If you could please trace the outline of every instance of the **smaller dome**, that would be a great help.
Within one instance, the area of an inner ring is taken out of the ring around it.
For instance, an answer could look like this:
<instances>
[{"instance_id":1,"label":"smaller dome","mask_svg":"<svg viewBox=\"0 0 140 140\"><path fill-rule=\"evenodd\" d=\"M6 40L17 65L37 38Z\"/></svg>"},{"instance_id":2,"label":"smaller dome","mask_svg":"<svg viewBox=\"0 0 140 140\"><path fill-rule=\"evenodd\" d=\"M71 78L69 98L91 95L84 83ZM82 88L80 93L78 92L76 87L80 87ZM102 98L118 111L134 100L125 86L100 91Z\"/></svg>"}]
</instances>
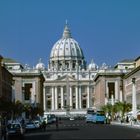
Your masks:
<instances>
[{"instance_id":1,"label":"smaller dome","mask_svg":"<svg viewBox=\"0 0 140 140\"><path fill-rule=\"evenodd\" d=\"M103 65L99 68L102 69L108 69L108 67L106 63L105 62L101 64Z\"/></svg>"},{"instance_id":2,"label":"smaller dome","mask_svg":"<svg viewBox=\"0 0 140 140\"><path fill-rule=\"evenodd\" d=\"M88 67L89 70L94 70L98 69L98 67L94 62L92 58L91 62Z\"/></svg>"},{"instance_id":3,"label":"smaller dome","mask_svg":"<svg viewBox=\"0 0 140 140\"><path fill-rule=\"evenodd\" d=\"M41 58L40 57L39 62L36 66L36 69L40 70L44 70L45 68L45 64L41 62Z\"/></svg>"}]
</instances>

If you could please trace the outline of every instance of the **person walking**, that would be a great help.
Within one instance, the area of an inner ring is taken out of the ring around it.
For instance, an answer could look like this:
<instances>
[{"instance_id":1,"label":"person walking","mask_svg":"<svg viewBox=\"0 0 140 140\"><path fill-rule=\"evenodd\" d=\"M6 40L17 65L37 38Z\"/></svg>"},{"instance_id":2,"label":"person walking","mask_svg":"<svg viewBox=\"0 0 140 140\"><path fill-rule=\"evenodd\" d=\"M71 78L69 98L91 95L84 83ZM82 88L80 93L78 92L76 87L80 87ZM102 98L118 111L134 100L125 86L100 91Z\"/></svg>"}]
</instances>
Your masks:
<instances>
[{"instance_id":1,"label":"person walking","mask_svg":"<svg viewBox=\"0 0 140 140\"><path fill-rule=\"evenodd\" d=\"M42 127L43 131L46 131L46 121L44 120L42 124Z\"/></svg>"},{"instance_id":2,"label":"person walking","mask_svg":"<svg viewBox=\"0 0 140 140\"><path fill-rule=\"evenodd\" d=\"M56 119L56 123L55 121L56 127L57 131L59 127L59 121L57 116Z\"/></svg>"},{"instance_id":3,"label":"person walking","mask_svg":"<svg viewBox=\"0 0 140 140\"><path fill-rule=\"evenodd\" d=\"M6 125L4 124L2 124L1 131L1 140L6 140Z\"/></svg>"}]
</instances>

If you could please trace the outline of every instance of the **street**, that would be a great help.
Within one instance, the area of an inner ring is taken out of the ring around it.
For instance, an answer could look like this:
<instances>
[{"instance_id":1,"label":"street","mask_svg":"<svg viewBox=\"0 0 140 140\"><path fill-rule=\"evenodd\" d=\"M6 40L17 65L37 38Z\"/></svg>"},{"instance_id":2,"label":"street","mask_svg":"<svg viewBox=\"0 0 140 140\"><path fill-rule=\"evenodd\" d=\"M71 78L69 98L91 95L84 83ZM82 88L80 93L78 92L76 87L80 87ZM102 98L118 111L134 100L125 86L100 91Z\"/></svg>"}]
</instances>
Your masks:
<instances>
[{"instance_id":1,"label":"street","mask_svg":"<svg viewBox=\"0 0 140 140\"><path fill-rule=\"evenodd\" d=\"M24 137L24 140L62 140L66 139L64 140L82 139L80 140L87 139L85 140L90 139L140 139L140 131L139 129L129 128L125 126L121 126L105 124L97 124L85 123L85 121L83 120L74 120L72 121L68 120L66 121L62 121L60 122L58 130L55 125L55 124L48 126L47 127L45 133L43 130L39 130L26 133Z\"/></svg>"}]
</instances>

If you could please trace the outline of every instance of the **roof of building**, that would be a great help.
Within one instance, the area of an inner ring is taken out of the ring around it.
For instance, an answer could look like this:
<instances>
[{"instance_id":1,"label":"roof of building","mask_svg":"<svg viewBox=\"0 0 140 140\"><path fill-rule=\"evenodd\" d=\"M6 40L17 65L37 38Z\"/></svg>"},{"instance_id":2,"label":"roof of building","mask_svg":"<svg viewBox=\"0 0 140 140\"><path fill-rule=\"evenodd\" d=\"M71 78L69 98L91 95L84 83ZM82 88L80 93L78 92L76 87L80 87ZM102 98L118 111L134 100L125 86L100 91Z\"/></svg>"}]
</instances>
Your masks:
<instances>
[{"instance_id":1,"label":"roof of building","mask_svg":"<svg viewBox=\"0 0 140 140\"><path fill-rule=\"evenodd\" d=\"M124 76L125 79L131 76L138 71L140 71L140 66L138 66L138 67L134 69L130 72Z\"/></svg>"},{"instance_id":2,"label":"roof of building","mask_svg":"<svg viewBox=\"0 0 140 140\"><path fill-rule=\"evenodd\" d=\"M119 62L120 63L130 63L136 61L133 59L124 59Z\"/></svg>"},{"instance_id":3,"label":"roof of building","mask_svg":"<svg viewBox=\"0 0 140 140\"><path fill-rule=\"evenodd\" d=\"M3 58L2 62L3 60L3 63L19 63L15 60L10 58Z\"/></svg>"},{"instance_id":4,"label":"roof of building","mask_svg":"<svg viewBox=\"0 0 140 140\"><path fill-rule=\"evenodd\" d=\"M140 59L140 56L139 56L134 60L136 61Z\"/></svg>"}]
</instances>

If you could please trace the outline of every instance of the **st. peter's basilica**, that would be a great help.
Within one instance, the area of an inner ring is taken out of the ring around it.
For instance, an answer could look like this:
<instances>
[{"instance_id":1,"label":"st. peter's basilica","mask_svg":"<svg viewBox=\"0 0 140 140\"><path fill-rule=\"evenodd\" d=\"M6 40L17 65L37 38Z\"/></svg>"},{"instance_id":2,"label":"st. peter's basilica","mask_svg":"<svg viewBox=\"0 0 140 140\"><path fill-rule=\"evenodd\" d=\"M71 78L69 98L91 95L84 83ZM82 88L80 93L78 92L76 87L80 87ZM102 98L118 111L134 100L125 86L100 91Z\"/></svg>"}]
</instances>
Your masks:
<instances>
[{"instance_id":1,"label":"st. peter's basilica","mask_svg":"<svg viewBox=\"0 0 140 140\"><path fill-rule=\"evenodd\" d=\"M82 114L86 113L87 108L92 108L94 107L100 109L101 106L109 103L113 104L118 101L123 101L132 102L132 78L135 77L136 81L136 85L139 85L140 81L139 75L140 71L140 56L132 60L128 59L119 62L113 67L109 67L104 63L99 67L92 59L90 64L87 64L85 59L84 54L78 42L73 38L70 29L66 23L62 36L58 41L54 44L50 53L50 57L47 68L40 58L39 61L35 68L32 68L27 65L24 66L12 59L4 58L2 61L3 65L12 73L14 81L12 88L13 89L12 96L13 101L19 100L23 103L33 104L31 105L36 106L43 107L44 113L52 113L58 115L65 115L68 113L75 115ZM139 86L136 86L137 100L137 104L140 104L140 91Z\"/></svg>"}]
</instances>

